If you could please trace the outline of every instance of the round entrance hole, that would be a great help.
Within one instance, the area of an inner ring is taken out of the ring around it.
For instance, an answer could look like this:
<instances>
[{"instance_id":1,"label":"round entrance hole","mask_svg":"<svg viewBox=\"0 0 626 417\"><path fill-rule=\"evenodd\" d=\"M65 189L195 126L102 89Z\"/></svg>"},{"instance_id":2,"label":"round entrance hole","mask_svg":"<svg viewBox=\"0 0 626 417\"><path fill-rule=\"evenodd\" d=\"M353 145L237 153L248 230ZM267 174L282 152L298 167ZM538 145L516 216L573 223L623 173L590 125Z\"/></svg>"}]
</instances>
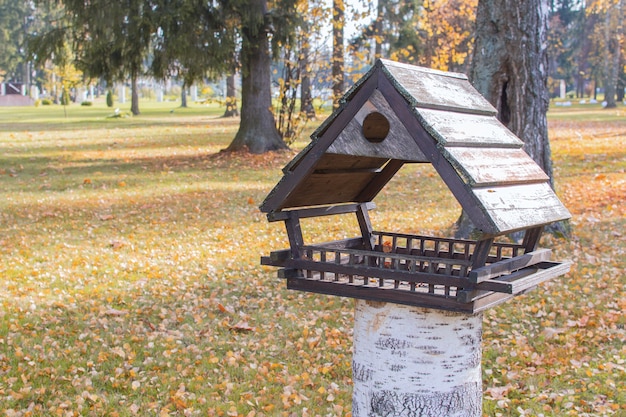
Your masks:
<instances>
[{"instance_id":1,"label":"round entrance hole","mask_svg":"<svg viewBox=\"0 0 626 417\"><path fill-rule=\"evenodd\" d=\"M387 136L389 132L390 126L388 119L382 114L378 112L373 112L368 114L363 121L362 131L365 138L370 142L375 143L379 143L383 141Z\"/></svg>"}]
</instances>

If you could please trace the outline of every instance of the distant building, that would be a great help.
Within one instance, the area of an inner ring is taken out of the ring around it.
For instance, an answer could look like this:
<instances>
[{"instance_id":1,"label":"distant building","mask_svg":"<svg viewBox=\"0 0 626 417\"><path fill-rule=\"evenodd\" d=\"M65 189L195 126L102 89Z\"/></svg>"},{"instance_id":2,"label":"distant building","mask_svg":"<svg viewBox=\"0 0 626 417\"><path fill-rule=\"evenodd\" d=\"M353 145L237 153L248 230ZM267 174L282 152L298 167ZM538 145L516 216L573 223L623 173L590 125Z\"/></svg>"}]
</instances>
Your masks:
<instances>
[{"instance_id":1,"label":"distant building","mask_svg":"<svg viewBox=\"0 0 626 417\"><path fill-rule=\"evenodd\" d=\"M34 100L30 97L26 95L26 85L22 83L4 82L6 83L0 83L0 106L29 106L34 104Z\"/></svg>"}]
</instances>

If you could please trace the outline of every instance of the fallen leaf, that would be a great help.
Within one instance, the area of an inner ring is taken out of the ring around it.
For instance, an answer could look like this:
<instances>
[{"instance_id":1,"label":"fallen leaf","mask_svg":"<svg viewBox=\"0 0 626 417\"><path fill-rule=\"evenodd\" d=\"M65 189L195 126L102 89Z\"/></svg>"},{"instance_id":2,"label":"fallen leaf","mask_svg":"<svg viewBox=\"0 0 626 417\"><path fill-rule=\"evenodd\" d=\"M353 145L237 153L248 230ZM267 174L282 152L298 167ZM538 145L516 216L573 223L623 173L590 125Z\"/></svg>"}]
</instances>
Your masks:
<instances>
[{"instance_id":1,"label":"fallen leaf","mask_svg":"<svg viewBox=\"0 0 626 417\"><path fill-rule=\"evenodd\" d=\"M106 310L105 310L103 314L107 316L120 316L125 315L129 312L125 310L119 310L114 308L110 308Z\"/></svg>"},{"instance_id":2,"label":"fallen leaf","mask_svg":"<svg viewBox=\"0 0 626 417\"><path fill-rule=\"evenodd\" d=\"M242 320L230 327L231 330L244 332L253 331L255 330L255 328L250 326L247 321L243 320Z\"/></svg>"}]
</instances>

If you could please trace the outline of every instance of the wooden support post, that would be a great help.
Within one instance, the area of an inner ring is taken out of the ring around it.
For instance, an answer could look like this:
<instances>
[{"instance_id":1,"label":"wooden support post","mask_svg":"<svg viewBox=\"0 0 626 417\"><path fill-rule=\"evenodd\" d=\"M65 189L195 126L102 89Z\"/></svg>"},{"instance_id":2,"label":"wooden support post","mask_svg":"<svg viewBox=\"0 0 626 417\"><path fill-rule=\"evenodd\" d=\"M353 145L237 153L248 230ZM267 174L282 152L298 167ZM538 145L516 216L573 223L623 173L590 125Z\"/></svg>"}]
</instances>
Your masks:
<instances>
[{"instance_id":1,"label":"wooden support post","mask_svg":"<svg viewBox=\"0 0 626 417\"><path fill-rule=\"evenodd\" d=\"M472 269L484 266L486 262L490 252L492 243L493 243L493 238L482 240L477 242L473 253L471 257L472 265Z\"/></svg>"},{"instance_id":2,"label":"wooden support post","mask_svg":"<svg viewBox=\"0 0 626 417\"><path fill-rule=\"evenodd\" d=\"M300 249L304 244L298 211L289 212L289 213L285 222L286 229L290 245L292 259L296 259L300 258Z\"/></svg>"},{"instance_id":3,"label":"wooden support post","mask_svg":"<svg viewBox=\"0 0 626 417\"><path fill-rule=\"evenodd\" d=\"M353 417L413 416L420 417L480 417L482 413L482 386L481 363L482 314L460 313L395 304L357 300L355 314L353 368Z\"/></svg>"},{"instance_id":4,"label":"wooden support post","mask_svg":"<svg viewBox=\"0 0 626 417\"><path fill-rule=\"evenodd\" d=\"M367 204L363 203L364 204L359 204L356 213L364 244L366 250L373 250L375 243L375 238L372 234L373 230L367 207Z\"/></svg>"},{"instance_id":5,"label":"wooden support post","mask_svg":"<svg viewBox=\"0 0 626 417\"><path fill-rule=\"evenodd\" d=\"M525 231L524 237L522 245L523 245L525 249L525 253L533 252L536 249L543 231L543 226L539 226L541 227L532 228Z\"/></svg>"}]
</instances>

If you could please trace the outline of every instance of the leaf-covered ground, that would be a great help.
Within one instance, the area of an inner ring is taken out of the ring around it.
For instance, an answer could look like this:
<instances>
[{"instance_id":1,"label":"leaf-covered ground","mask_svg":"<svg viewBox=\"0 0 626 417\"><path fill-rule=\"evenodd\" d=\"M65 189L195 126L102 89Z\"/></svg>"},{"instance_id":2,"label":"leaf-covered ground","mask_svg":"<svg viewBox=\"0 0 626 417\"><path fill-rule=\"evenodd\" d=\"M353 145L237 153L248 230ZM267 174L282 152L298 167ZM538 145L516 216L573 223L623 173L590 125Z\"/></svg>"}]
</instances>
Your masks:
<instances>
[{"instance_id":1,"label":"leaf-covered ground","mask_svg":"<svg viewBox=\"0 0 626 417\"><path fill-rule=\"evenodd\" d=\"M259 256L288 246L282 226L268 223L256 207L281 176L280 168L295 155L294 151L260 156L220 154L236 131L236 121L222 120L208 112L154 109L135 119L105 119L107 110L70 107L70 118L61 118L58 108L0 110L0 412L5 416L341 416L350 414L351 380L352 300L287 291L273 269L259 266ZM614 111L571 109L552 114L550 124L557 191L573 215L571 240L547 236L542 244L556 248L555 258L575 261L571 273L484 314L484 410L486 416L626 416L625 284L626 114ZM459 208L429 167L414 167L401 172L381 198L373 220L378 229L446 234ZM355 236L357 227L350 218L306 225L306 240Z\"/></svg>"}]
</instances>

